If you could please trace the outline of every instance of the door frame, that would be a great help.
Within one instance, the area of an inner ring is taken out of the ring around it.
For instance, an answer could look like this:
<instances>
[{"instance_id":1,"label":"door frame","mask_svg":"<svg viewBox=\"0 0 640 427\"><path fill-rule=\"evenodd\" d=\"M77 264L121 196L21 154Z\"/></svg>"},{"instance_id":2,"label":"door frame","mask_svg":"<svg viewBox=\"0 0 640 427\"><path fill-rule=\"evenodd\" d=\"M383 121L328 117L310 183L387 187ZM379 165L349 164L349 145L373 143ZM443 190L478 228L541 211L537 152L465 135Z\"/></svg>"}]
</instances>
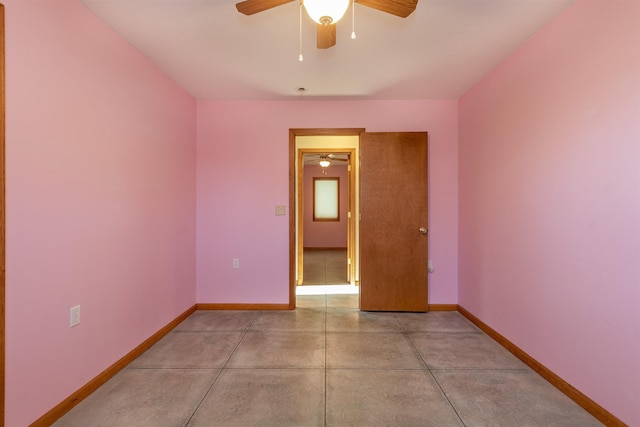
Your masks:
<instances>
[{"instance_id":1,"label":"door frame","mask_svg":"<svg viewBox=\"0 0 640 427\"><path fill-rule=\"evenodd\" d=\"M355 248L355 230L354 218L351 214L355 206L354 175L355 168L350 167L355 157L355 148L297 148L297 182L296 201L297 215L296 226L297 264L296 285L301 285L304 277L304 225L305 221L304 214L304 155L309 154L325 153L329 152L334 153L349 154L347 189L348 199L347 206L348 213L347 222L347 258L349 262L347 273L347 281L350 283L355 282L355 262L354 258Z\"/></svg>"},{"instance_id":2,"label":"door frame","mask_svg":"<svg viewBox=\"0 0 640 427\"><path fill-rule=\"evenodd\" d=\"M6 91L5 82L5 20L4 5L0 2L0 200L1 198L0 207L0 427L4 426L5 410L5 301L5 291L6 287L5 276L5 234L6 230L5 219L6 208L5 185L5 134L6 130L5 117L5 95Z\"/></svg>"},{"instance_id":3,"label":"door frame","mask_svg":"<svg viewBox=\"0 0 640 427\"><path fill-rule=\"evenodd\" d=\"M358 136L366 130L362 128L310 128L308 129L289 129L289 289L289 309L296 309L296 294L298 262L303 260L300 253L303 249L302 241L303 233L301 225L303 218L301 205L302 201L295 188L302 184L303 173L297 173L298 158L306 152L325 152L329 149L314 149L310 148L296 149L296 136ZM349 220L348 235L348 245L352 262L349 268L349 275L355 280L356 276L355 249L356 245L355 224L355 214L352 214ZM349 173L349 202L352 213L356 200L356 167L352 167ZM333 148L328 151L353 153L350 162L353 166L357 161L356 156L356 150L344 148ZM299 182L296 184L296 175ZM301 170L303 165L300 161Z\"/></svg>"}]
</instances>

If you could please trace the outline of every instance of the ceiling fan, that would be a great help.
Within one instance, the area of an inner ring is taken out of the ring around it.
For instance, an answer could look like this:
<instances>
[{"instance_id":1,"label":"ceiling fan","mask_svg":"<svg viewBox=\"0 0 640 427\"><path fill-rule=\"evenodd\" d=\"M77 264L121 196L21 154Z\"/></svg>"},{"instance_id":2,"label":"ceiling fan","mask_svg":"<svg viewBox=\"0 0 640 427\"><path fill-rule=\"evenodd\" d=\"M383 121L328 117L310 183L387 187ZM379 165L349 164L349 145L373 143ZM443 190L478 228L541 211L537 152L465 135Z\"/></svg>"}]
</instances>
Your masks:
<instances>
[{"instance_id":1,"label":"ceiling fan","mask_svg":"<svg viewBox=\"0 0 640 427\"><path fill-rule=\"evenodd\" d=\"M356 2L361 5L365 6L403 18L407 17L415 10L418 0L299 0L301 7L304 6L308 14L317 24L317 48L324 49L334 46L336 43L336 24L342 17L350 5ZM246 15L251 15L260 12L295 1L296 0L246 0L236 4L237 11Z\"/></svg>"},{"instance_id":2,"label":"ceiling fan","mask_svg":"<svg viewBox=\"0 0 640 427\"><path fill-rule=\"evenodd\" d=\"M330 164L334 163L349 162L349 155L345 153L346 154L339 154L327 153L329 154L321 153L306 153L304 156L305 164L318 164L324 168L328 167Z\"/></svg>"}]
</instances>

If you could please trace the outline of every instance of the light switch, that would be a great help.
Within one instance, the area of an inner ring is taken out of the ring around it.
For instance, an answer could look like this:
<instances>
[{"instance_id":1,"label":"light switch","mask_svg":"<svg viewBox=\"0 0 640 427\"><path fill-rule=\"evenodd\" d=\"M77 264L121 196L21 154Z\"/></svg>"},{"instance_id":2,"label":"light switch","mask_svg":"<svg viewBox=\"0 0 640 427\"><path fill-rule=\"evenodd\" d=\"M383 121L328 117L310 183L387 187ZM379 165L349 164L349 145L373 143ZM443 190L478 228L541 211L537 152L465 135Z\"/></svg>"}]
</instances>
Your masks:
<instances>
[{"instance_id":1,"label":"light switch","mask_svg":"<svg viewBox=\"0 0 640 427\"><path fill-rule=\"evenodd\" d=\"M70 310L70 327L74 327L80 324L80 305L76 305L78 306L71 307Z\"/></svg>"},{"instance_id":2,"label":"light switch","mask_svg":"<svg viewBox=\"0 0 640 427\"><path fill-rule=\"evenodd\" d=\"M276 213L275 211L276 216L281 216L286 215L286 206L284 205L276 205Z\"/></svg>"}]
</instances>

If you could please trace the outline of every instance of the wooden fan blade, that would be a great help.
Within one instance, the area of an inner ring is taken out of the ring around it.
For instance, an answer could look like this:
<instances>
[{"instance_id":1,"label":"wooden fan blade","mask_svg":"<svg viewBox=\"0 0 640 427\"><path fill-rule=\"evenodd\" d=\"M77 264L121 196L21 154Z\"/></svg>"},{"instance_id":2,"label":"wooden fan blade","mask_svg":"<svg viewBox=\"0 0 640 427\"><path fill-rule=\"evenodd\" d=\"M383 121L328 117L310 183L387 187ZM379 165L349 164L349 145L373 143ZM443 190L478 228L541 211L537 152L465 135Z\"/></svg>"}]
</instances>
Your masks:
<instances>
[{"instance_id":1,"label":"wooden fan blade","mask_svg":"<svg viewBox=\"0 0 640 427\"><path fill-rule=\"evenodd\" d=\"M358 4L376 9L380 11L392 14L399 17L405 18L413 12L417 6L418 0L355 0Z\"/></svg>"},{"instance_id":2,"label":"wooden fan blade","mask_svg":"<svg viewBox=\"0 0 640 427\"><path fill-rule=\"evenodd\" d=\"M250 15L270 9L293 1L295 0L246 0L236 4L236 7L239 12L246 15Z\"/></svg>"},{"instance_id":3,"label":"wooden fan blade","mask_svg":"<svg viewBox=\"0 0 640 427\"><path fill-rule=\"evenodd\" d=\"M318 24L317 29L317 48L322 49L330 48L336 44L336 24L332 24L328 25Z\"/></svg>"}]
</instances>

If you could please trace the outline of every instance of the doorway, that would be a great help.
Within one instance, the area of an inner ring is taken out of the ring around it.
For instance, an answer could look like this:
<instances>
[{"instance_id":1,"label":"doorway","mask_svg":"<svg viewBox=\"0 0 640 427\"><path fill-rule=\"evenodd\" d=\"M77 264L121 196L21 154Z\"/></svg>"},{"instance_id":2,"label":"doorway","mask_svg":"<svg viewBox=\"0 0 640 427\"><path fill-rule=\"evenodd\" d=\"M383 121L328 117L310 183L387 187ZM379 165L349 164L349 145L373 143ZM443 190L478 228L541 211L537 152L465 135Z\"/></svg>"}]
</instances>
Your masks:
<instances>
[{"instance_id":1,"label":"doorway","mask_svg":"<svg viewBox=\"0 0 640 427\"><path fill-rule=\"evenodd\" d=\"M386 132L370 133L360 129L290 129L290 198L290 290L289 309L295 309L298 284L304 283L304 208L300 191L304 184L303 157L305 153L317 153L331 151L349 153L352 160L349 181L352 186L349 197L350 208L349 235L347 249L350 259L350 278L358 285L359 309L367 311L408 311L423 312L428 310L428 153L426 132ZM342 137L350 141L342 146L336 142Z\"/></svg>"},{"instance_id":2,"label":"doorway","mask_svg":"<svg viewBox=\"0 0 640 427\"><path fill-rule=\"evenodd\" d=\"M359 136L363 129L290 129L290 136L290 284L290 309L295 308L297 294L332 293L353 293L357 293L358 272L357 225L357 166L356 162ZM314 176L320 181L327 178L336 179L341 183L336 185L340 192L340 219L313 221L314 217L313 204ZM319 160L326 157L331 163L326 169L319 166ZM338 240L327 235L326 230L334 230Z\"/></svg>"},{"instance_id":3,"label":"doorway","mask_svg":"<svg viewBox=\"0 0 640 427\"><path fill-rule=\"evenodd\" d=\"M302 160L298 171L302 184L298 189L298 200L302 201L300 213L301 220L298 244L302 247L302 259L299 264L296 295L312 295L346 293L358 294L358 290L355 284L354 271L350 268L352 256L349 249L354 245L349 239L349 228L353 227L350 214L354 200L350 200L351 188L350 170L353 159L352 148L349 152L336 151L335 147L319 152L310 152L299 147L303 153Z\"/></svg>"}]
</instances>

